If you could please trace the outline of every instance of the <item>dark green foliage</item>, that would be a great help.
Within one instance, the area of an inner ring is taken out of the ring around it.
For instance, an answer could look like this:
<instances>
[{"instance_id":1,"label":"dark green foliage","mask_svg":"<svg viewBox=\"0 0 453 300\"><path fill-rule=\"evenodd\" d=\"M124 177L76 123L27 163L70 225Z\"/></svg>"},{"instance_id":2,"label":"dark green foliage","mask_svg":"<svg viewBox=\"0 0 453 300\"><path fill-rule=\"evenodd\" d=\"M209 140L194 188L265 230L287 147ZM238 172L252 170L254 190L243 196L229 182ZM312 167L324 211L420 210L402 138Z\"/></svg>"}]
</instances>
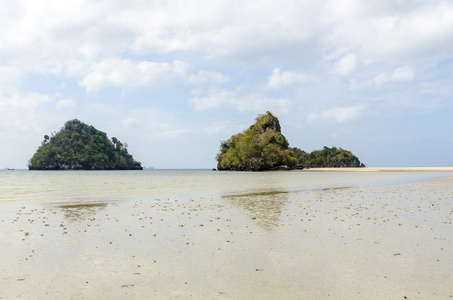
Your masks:
<instances>
[{"instance_id":1,"label":"dark green foliage","mask_svg":"<svg viewBox=\"0 0 453 300\"><path fill-rule=\"evenodd\" d=\"M307 153L300 149L295 147L296 148L291 148L294 152L299 164L307 168L334 167L363 167L364 165L360 163L359 159L349 151L345 150L341 148L331 147L333 148L324 147L323 150L317 150L310 153Z\"/></svg>"},{"instance_id":2,"label":"dark green foliage","mask_svg":"<svg viewBox=\"0 0 453 300\"><path fill-rule=\"evenodd\" d=\"M289 144L285 137L280 132L281 128L278 119L269 112L265 114L257 116L256 123L243 132L232 136L229 140L221 143L220 152L216 158L218 163L217 168L220 170L248 170L259 171L272 169L283 165L291 167L297 164L297 160L294 156L293 152L288 148Z\"/></svg>"},{"instance_id":3,"label":"dark green foliage","mask_svg":"<svg viewBox=\"0 0 453 300\"><path fill-rule=\"evenodd\" d=\"M113 137L111 142L108 138L107 134L94 128L76 119L66 122L63 128L57 133L51 137L45 135L44 140L29 162L29 170L38 170L67 169L100 170L142 170L140 162L135 161L132 156L128 152L126 147L117 139Z\"/></svg>"},{"instance_id":4,"label":"dark green foliage","mask_svg":"<svg viewBox=\"0 0 453 300\"><path fill-rule=\"evenodd\" d=\"M220 151L216 158L218 163L217 170L246 170L257 171L279 169L297 169L323 167L364 167L357 157L350 152L341 148L331 147L333 148L324 147L324 149L315 151L308 153L298 148L289 148L289 144L285 137L281 134L281 129L278 119L269 112L265 114L257 116L256 123L243 132L232 136L229 140L221 143Z\"/></svg>"}]
</instances>

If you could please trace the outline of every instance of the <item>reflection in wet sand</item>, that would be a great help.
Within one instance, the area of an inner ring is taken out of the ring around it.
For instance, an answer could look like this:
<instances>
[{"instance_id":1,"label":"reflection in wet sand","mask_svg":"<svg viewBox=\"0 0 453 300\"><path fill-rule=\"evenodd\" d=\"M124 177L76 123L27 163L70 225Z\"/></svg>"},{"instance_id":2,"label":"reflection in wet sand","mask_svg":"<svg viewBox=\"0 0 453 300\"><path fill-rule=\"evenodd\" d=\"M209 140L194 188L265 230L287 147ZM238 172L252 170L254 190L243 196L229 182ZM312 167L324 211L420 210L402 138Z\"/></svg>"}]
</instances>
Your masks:
<instances>
[{"instance_id":1,"label":"reflection in wet sand","mask_svg":"<svg viewBox=\"0 0 453 300\"><path fill-rule=\"evenodd\" d=\"M327 192L329 191L333 191L331 192L346 190L352 188L350 187L344 186L346 187L335 187L323 188L319 190L322 191Z\"/></svg>"},{"instance_id":2,"label":"reflection in wet sand","mask_svg":"<svg viewBox=\"0 0 453 300\"><path fill-rule=\"evenodd\" d=\"M85 203L81 204L63 205L59 206L59 208L61 208L64 214L65 218L66 218L73 221L80 221L86 218L97 214L99 210L100 210L104 209L107 205L107 203Z\"/></svg>"},{"instance_id":3,"label":"reflection in wet sand","mask_svg":"<svg viewBox=\"0 0 453 300\"><path fill-rule=\"evenodd\" d=\"M274 227L278 226L282 209L288 201L289 193L282 191L269 191L271 192L254 193L239 195L231 195L223 196L223 198L233 204L246 210L252 217L252 218L257 220L258 224L267 230L270 230Z\"/></svg>"},{"instance_id":4,"label":"reflection in wet sand","mask_svg":"<svg viewBox=\"0 0 453 300\"><path fill-rule=\"evenodd\" d=\"M303 299L452 299L453 239L451 228L453 220L452 201L453 178L418 183L357 188L356 173L252 173L186 172L190 175L168 177L169 186L159 179L164 172L149 172L124 174L120 172L83 172L44 173L24 172L22 178L0 182L0 222L0 299ZM341 187L352 186L348 189L321 190L325 187ZM47 190L49 178L54 178L52 189ZM73 193L68 193L68 182L74 186ZM29 183L24 190L23 178ZM355 179L345 183L351 174Z\"/></svg>"}]
</instances>

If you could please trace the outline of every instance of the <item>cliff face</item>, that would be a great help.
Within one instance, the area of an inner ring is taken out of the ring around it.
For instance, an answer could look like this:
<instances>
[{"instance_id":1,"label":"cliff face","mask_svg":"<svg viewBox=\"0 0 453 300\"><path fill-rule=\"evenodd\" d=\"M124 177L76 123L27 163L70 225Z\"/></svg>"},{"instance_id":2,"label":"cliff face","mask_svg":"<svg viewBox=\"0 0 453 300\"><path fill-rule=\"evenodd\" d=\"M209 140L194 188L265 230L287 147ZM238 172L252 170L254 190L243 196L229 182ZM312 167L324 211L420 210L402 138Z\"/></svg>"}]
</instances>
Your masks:
<instances>
[{"instance_id":1,"label":"cliff face","mask_svg":"<svg viewBox=\"0 0 453 300\"><path fill-rule=\"evenodd\" d=\"M297 161L292 152L288 148L288 143L285 137L281 133L281 129L278 119L269 112L265 114L258 116L255 123L243 132L232 136L229 140L221 143L220 152L217 156L217 170L223 170L260 171L273 169L283 165L290 167L296 165Z\"/></svg>"},{"instance_id":2,"label":"cliff face","mask_svg":"<svg viewBox=\"0 0 453 300\"><path fill-rule=\"evenodd\" d=\"M51 137L45 135L42 143L29 162L29 170L140 170L142 169L140 162L135 161L132 156L127 152L127 145L123 145L117 138L108 139L107 134L76 119L65 122L64 126L58 133Z\"/></svg>"}]
</instances>

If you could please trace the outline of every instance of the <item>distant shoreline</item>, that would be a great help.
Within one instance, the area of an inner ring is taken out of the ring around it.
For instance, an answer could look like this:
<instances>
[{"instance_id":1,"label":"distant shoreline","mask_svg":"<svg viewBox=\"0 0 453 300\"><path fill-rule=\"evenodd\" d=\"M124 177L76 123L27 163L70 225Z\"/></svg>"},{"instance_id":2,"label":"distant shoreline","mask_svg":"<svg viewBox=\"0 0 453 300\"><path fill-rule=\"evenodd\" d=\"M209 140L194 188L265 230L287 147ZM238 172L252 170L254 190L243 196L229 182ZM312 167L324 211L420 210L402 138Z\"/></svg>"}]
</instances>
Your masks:
<instances>
[{"instance_id":1,"label":"distant shoreline","mask_svg":"<svg viewBox=\"0 0 453 300\"><path fill-rule=\"evenodd\" d=\"M299 170L291 170L297 172L413 172L428 171L432 171L443 172L441 171L449 172L453 171L453 167L356 167L358 168L350 167L345 168L314 168Z\"/></svg>"}]
</instances>

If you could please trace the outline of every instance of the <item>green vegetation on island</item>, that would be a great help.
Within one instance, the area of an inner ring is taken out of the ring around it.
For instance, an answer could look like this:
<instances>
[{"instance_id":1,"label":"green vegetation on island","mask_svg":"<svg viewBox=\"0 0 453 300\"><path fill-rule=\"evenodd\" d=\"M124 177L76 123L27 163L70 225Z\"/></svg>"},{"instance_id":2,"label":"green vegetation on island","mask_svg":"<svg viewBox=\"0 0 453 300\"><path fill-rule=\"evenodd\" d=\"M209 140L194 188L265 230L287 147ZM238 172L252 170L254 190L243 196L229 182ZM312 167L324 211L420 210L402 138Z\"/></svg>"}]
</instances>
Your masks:
<instances>
[{"instance_id":1,"label":"green vegetation on island","mask_svg":"<svg viewBox=\"0 0 453 300\"><path fill-rule=\"evenodd\" d=\"M51 136L45 135L43 141L29 162L29 170L142 170L140 162L135 161L132 156L128 153L127 146L114 137L110 140L105 133L76 119L66 122L63 128L57 133Z\"/></svg>"},{"instance_id":2,"label":"green vegetation on island","mask_svg":"<svg viewBox=\"0 0 453 300\"><path fill-rule=\"evenodd\" d=\"M364 164L361 163L358 158L349 151L339 148L339 149L335 147L329 148L325 146L322 150L316 150L310 153L308 153L296 147L292 148L291 149L298 161L298 164L306 168L319 168L328 167L332 168L339 167L364 167Z\"/></svg>"},{"instance_id":3,"label":"green vegetation on island","mask_svg":"<svg viewBox=\"0 0 453 300\"><path fill-rule=\"evenodd\" d=\"M281 128L278 119L271 112L266 112L266 114L257 116L255 123L246 130L230 137L227 141L221 142L220 151L217 155L217 170L251 171L280 170L322 167L363 167L358 158L349 151L342 149L324 147L324 149L308 153L296 147L290 148L287 140L281 132Z\"/></svg>"},{"instance_id":4,"label":"green vegetation on island","mask_svg":"<svg viewBox=\"0 0 453 300\"><path fill-rule=\"evenodd\" d=\"M221 143L220 152L216 158L218 163L217 170L233 170L242 171L246 170L257 171L270 170L281 166L292 167L297 164L297 160L294 156L294 152L289 149L289 143L281 132L280 124L277 118L268 111L265 115L260 115L256 118L256 122L243 132L232 136L229 140Z\"/></svg>"}]
</instances>

